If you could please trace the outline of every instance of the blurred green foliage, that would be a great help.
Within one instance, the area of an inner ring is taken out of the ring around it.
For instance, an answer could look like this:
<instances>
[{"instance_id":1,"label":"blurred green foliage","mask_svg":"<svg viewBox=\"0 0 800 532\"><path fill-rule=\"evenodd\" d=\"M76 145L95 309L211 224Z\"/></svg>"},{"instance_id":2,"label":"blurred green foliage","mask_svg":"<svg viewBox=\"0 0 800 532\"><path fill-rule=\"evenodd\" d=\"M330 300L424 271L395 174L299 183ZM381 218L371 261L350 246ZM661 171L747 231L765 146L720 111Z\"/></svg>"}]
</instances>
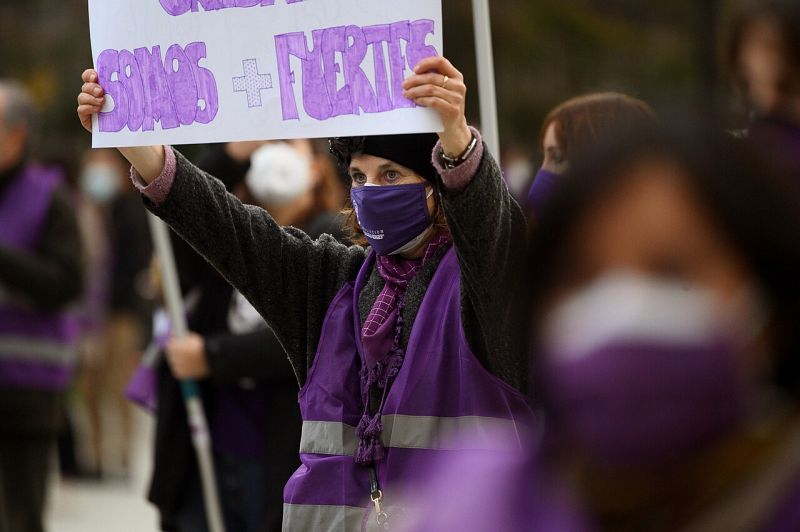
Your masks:
<instances>
[{"instance_id":1,"label":"blurred green foliage","mask_svg":"<svg viewBox=\"0 0 800 532\"><path fill-rule=\"evenodd\" d=\"M714 109L727 108L732 100L726 80L719 74L718 47L719 31L730 0L491 0L501 128L503 143L516 143L534 152L542 118L550 108L568 97L595 90L618 90L643 98L660 108ZM1 0L0 5L0 77L15 77L28 84L41 108L41 154L69 159L89 145L89 136L83 133L75 117L75 98L81 84L80 74L91 62L88 29L87 0ZM467 0L443 0L445 17L445 53L465 74L469 86L476 86L471 2ZM470 92L468 116L477 122L477 93Z\"/></svg>"}]
</instances>

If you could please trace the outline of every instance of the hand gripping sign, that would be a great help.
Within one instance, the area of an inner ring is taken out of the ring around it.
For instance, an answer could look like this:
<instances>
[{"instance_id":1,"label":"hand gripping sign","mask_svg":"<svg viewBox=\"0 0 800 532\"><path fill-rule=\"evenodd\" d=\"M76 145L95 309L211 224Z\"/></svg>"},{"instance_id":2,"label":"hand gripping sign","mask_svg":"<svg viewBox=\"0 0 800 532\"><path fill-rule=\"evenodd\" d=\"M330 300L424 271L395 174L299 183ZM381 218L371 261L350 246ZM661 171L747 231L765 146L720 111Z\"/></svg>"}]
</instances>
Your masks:
<instances>
[{"instance_id":1,"label":"hand gripping sign","mask_svg":"<svg viewBox=\"0 0 800 532\"><path fill-rule=\"evenodd\" d=\"M212 0L89 0L92 49L99 80L107 94L106 106L94 121L93 146L98 147L199 143L247 140L428 132L442 130L437 114L402 97L402 82L422 58L442 53L441 0Z\"/></svg>"}]
</instances>

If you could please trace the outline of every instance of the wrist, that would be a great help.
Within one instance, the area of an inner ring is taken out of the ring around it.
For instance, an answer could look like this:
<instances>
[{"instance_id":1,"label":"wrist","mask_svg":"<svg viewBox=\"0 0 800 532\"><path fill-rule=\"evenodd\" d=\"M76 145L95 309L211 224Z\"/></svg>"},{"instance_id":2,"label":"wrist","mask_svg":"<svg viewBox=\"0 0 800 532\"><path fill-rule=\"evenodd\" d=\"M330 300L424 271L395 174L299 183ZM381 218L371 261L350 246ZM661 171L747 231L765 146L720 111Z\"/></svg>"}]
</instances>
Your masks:
<instances>
[{"instance_id":1,"label":"wrist","mask_svg":"<svg viewBox=\"0 0 800 532\"><path fill-rule=\"evenodd\" d=\"M136 170L145 182L149 184L161 175L164 169L166 157L164 145L158 145L156 146L126 147L119 148L120 152Z\"/></svg>"},{"instance_id":2,"label":"wrist","mask_svg":"<svg viewBox=\"0 0 800 532\"><path fill-rule=\"evenodd\" d=\"M473 134L465 120L459 126L452 131L446 131L440 135L441 146L443 154L449 158L456 159L460 157L468 148L473 139Z\"/></svg>"},{"instance_id":3,"label":"wrist","mask_svg":"<svg viewBox=\"0 0 800 532\"><path fill-rule=\"evenodd\" d=\"M440 163L445 170L450 170L459 166L470 158L474 152L479 142L479 138L470 131L470 139L463 151L457 155L453 156L447 153L443 145L440 145L439 160Z\"/></svg>"}]
</instances>

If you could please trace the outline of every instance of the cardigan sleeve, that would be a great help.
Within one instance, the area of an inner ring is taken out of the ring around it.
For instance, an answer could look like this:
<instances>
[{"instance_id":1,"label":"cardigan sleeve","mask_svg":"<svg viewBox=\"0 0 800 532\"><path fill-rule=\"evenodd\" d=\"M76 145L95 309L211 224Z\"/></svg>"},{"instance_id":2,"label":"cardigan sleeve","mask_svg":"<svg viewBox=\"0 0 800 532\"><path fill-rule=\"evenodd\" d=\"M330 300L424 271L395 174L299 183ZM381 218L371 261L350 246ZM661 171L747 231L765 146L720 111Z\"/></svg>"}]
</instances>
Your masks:
<instances>
[{"instance_id":1,"label":"cardigan sleeve","mask_svg":"<svg viewBox=\"0 0 800 532\"><path fill-rule=\"evenodd\" d=\"M299 229L279 227L266 210L245 204L228 192L222 182L197 168L177 151L168 149L175 157L173 172L168 155L164 173L146 188L158 192L155 197L145 189L144 204L169 225L201 255L215 267L231 285L244 295L266 320L286 350L300 383L304 383L309 368L313 361L327 309L337 292L356 275L365 257L364 247L346 246L325 235L314 241Z\"/></svg>"},{"instance_id":2,"label":"cardigan sleeve","mask_svg":"<svg viewBox=\"0 0 800 532\"><path fill-rule=\"evenodd\" d=\"M443 181L441 189L445 213L457 253L461 275L462 315L465 335L474 354L489 371L517 389L523 390L526 386L528 370L513 295L517 292L526 246L527 231L524 214L508 190L499 166L484 144L462 165L475 165L475 175L454 179L445 173L456 171L440 169Z\"/></svg>"}]
</instances>

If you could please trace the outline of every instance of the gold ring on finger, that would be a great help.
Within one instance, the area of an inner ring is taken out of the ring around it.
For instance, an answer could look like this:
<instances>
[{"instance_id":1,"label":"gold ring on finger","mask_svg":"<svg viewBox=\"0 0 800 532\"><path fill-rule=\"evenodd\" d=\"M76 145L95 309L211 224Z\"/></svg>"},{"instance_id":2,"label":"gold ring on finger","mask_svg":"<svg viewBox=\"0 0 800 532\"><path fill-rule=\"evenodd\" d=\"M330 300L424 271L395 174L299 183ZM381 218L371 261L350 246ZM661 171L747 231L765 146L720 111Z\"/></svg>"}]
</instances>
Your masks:
<instances>
[{"instance_id":1,"label":"gold ring on finger","mask_svg":"<svg viewBox=\"0 0 800 532\"><path fill-rule=\"evenodd\" d=\"M441 85L442 88L446 88L447 85L450 79L447 75L444 75L443 81Z\"/></svg>"}]
</instances>

